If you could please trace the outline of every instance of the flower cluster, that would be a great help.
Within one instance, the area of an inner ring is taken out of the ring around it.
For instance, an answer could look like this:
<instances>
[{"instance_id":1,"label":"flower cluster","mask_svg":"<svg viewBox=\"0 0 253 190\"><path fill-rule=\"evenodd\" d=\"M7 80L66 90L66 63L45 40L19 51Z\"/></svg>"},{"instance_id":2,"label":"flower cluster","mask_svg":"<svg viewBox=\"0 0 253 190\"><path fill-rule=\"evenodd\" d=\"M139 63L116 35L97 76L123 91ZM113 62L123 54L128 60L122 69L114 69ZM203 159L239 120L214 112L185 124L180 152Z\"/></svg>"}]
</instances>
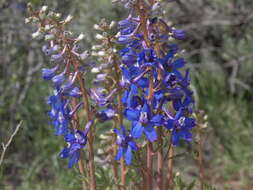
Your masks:
<instances>
[{"instance_id":1,"label":"flower cluster","mask_svg":"<svg viewBox=\"0 0 253 190\"><path fill-rule=\"evenodd\" d=\"M76 130L75 129L73 133L67 133L69 134L65 135L65 140L68 144L68 147L63 149L59 156L62 158L70 158L68 166L70 168L72 168L74 164L75 164L79 161L80 157L80 150L86 145L87 141L87 135L91 126L93 123L93 121L92 120L87 123L84 131Z\"/></svg>"},{"instance_id":2,"label":"flower cluster","mask_svg":"<svg viewBox=\"0 0 253 190\"><path fill-rule=\"evenodd\" d=\"M119 147L115 159L119 161L123 156L127 165L131 164L132 158L132 152L138 151L141 146L136 145L141 140L152 143L164 137L169 140L170 136L160 135L165 131L172 136L170 140L173 145L178 145L181 139L189 143L192 139L191 129L195 126L195 121L192 117L193 94L189 87L190 83L189 71L186 67L186 60L180 56L180 48L172 41L185 39L185 32L168 25L159 15L159 1L121 0L130 11L128 17L118 23L118 33L116 37L111 31L115 22L108 24L103 19L99 25L95 25L95 29L101 32L96 37L101 43L92 47L92 53L100 64L92 68L92 72L97 74L91 89L86 89L83 82L82 73L86 65L81 62L89 55L87 51L81 53L77 44L85 35L82 34L76 38L69 37L70 33L64 30L64 26L71 21L72 17L68 16L65 20L61 20L60 14L51 12L47 13L47 8L43 7L40 11L34 13L27 21L35 20L39 25L38 31L34 33L33 37L44 36L47 44L43 46L42 50L50 59L54 66L42 69L42 75L44 79L52 82L54 88L53 93L48 99L48 103L51 107L49 115L55 128L55 135L63 135L68 145L59 155L63 158L69 157L69 168L77 163L80 157L80 151L86 144L89 132L93 124L92 119L95 115L99 122L114 120L114 132L115 136L114 145ZM83 132L80 128L79 117L77 112L84 103L87 124ZM93 139L91 134L90 145L90 155L94 157L92 147ZM129 130L124 124L124 118L131 122ZM121 50L117 51L119 45ZM83 101L79 101L81 96Z\"/></svg>"},{"instance_id":3,"label":"flower cluster","mask_svg":"<svg viewBox=\"0 0 253 190\"><path fill-rule=\"evenodd\" d=\"M63 30L65 24L69 23L73 17L69 16L64 20L61 20L60 13L48 12L46 5L39 11L30 10L31 16L27 20L27 22L33 21L38 23L38 31L31 35L35 38L44 36L46 43L42 48L43 53L50 58L50 62L53 64L52 68L42 68L42 75L43 79L51 82L53 87L53 94L48 99L47 103L50 105L51 109L48 114L51 119L51 122L55 129L55 135L60 136L64 136L65 141L68 143L68 147L63 150L59 155L63 158L69 157L69 167L71 167L78 162L80 155L80 149L84 147L87 141L86 137L90 128L90 122L88 122L85 131L78 130L79 126L78 122L74 120L74 116L83 104L79 99L81 96L81 92L76 83L77 78L81 71L75 67L73 60L81 60L87 57L87 53L78 53L78 46L75 44L83 38L82 34L77 38L73 39L69 38L67 32ZM81 103L74 103L79 102Z\"/></svg>"},{"instance_id":4,"label":"flower cluster","mask_svg":"<svg viewBox=\"0 0 253 190\"><path fill-rule=\"evenodd\" d=\"M126 7L130 9L130 13L128 17L118 23L119 32L118 36L118 43L124 47L120 52L122 62L121 69L123 76L123 80L125 84L124 89L124 93L122 99L124 106L124 116L130 121L132 126L130 132L131 139L140 139L144 134L148 141L153 142L157 140L158 136L156 130L157 127L161 127L171 131L173 145L178 145L180 140L191 141L192 139L191 129L195 126L195 120L191 117L193 101L192 92L189 88L190 83L189 70L184 69L186 62L184 58L179 57L180 52L178 47L175 43L170 43L171 39L176 39L181 40L185 38L185 31L179 30L167 25L165 21L154 14L154 10L158 7L158 3L152 5L144 1L124 1ZM119 153L121 156L122 148L120 145ZM127 163L131 162L127 159Z\"/></svg>"}]
</instances>

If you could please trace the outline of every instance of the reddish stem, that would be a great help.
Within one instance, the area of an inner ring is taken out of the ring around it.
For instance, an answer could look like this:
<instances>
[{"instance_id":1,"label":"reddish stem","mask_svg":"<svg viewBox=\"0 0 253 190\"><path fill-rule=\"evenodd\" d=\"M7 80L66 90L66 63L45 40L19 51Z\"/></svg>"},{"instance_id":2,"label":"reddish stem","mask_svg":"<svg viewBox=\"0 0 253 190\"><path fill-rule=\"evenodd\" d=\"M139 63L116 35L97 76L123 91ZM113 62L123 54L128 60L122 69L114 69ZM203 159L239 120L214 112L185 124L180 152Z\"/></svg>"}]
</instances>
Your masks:
<instances>
[{"instance_id":1,"label":"reddish stem","mask_svg":"<svg viewBox=\"0 0 253 190\"><path fill-rule=\"evenodd\" d=\"M158 181L157 179L158 186L158 190L163 190L163 166L164 168L163 163L163 147L161 147L158 152L157 166L158 174ZM157 130L158 134L158 141L159 145L162 145L163 144L162 133L162 129L160 126Z\"/></svg>"},{"instance_id":2,"label":"reddish stem","mask_svg":"<svg viewBox=\"0 0 253 190\"><path fill-rule=\"evenodd\" d=\"M166 188L167 186L169 190L173 190L173 160L174 150L173 146L170 146L169 152L168 167L167 182Z\"/></svg>"},{"instance_id":3,"label":"reddish stem","mask_svg":"<svg viewBox=\"0 0 253 190\"><path fill-rule=\"evenodd\" d=\"M81 153L79 162L78 163L80 174L83 176L81 177L85 176L85 171L84 167L85 165L83 160L84 156L83 152L81 150L80 154ZM77 113L75 113L74 116L74 121L73 128L76 129L80 129L80 125L79 120ZM86 181L84 180L82 180L82 188L83 190L87 190L88 185ZM77 103L76 104L76 99L73 99L71 105L72 103L73 107L76 107Z\"/></svg>"},{"instance_id":4,"label":"reddish stem","mask_svg":"<svg viewBox=\"0 0 253 190\"><path fill-rule=\"evenodd\" d=\"M150 142L148 142L147 147L147 180L146 178L147 184L147 190L153 190L153 166L152 151L153 153L152 148L152 143Z\"/></svg>"}]
</instances>

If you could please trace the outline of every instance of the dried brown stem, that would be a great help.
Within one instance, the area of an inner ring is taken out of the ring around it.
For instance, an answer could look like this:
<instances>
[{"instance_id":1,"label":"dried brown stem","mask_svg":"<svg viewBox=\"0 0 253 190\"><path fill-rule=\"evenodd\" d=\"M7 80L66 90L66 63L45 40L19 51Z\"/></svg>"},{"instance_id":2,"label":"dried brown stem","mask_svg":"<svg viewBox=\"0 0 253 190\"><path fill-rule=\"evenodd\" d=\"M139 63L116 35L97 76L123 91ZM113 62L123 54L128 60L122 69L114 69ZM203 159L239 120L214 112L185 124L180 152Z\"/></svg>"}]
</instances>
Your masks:
<instances>
[{"instance_id":1,"label":"dried brown stem","mask_svg":"<svg viewBox=\"0 0 253 190\"><path fill-rule=\"evenodd\" d=\"M10 137L6 144L2 143L2 148L3 148L0 158L0 166L2 165L6 151L10 145L13 140L14 136L16 135L20 128L22 124L22 120L16 127L14 131Z\"/></svg>"}]
</instances>

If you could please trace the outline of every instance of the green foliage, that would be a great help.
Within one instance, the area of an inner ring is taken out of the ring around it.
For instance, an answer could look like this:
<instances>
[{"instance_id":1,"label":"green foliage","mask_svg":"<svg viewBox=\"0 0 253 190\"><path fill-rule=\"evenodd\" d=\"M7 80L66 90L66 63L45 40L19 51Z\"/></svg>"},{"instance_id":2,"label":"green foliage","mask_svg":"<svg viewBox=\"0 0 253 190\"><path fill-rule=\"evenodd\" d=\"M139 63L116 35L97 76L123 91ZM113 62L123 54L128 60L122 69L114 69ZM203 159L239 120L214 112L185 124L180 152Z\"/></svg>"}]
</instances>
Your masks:
<instances>
[{"instance_id":1,"label":"green foliage","mask_svg":"<svg viewBox=\"0 0 253 190\"><path fill-rule=\"evenodd\" d=\"M188 184L185 183L184 180L183 180L178 176L176 176L174 180L175 182L175 189L178 190L193 190L194 187L196 182L195 181L195 180Z\"/></svg>"}]
</instances>

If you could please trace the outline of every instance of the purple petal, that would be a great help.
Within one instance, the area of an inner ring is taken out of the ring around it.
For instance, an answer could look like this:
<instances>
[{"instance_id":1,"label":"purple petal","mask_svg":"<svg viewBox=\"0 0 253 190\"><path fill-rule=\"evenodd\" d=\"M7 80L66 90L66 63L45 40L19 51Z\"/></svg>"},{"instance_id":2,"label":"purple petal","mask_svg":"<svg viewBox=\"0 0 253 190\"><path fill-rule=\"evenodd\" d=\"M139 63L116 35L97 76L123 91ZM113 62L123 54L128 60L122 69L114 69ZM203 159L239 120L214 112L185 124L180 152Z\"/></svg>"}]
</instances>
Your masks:
<instances>
[{"instance_id":1,"label":"purple petal","mask_svg":"<svg viewBox=\"0 0 253 190\"><path fill-rule=\"evenodd\" d=\"M141 113L137 110L130 109L126 109L124 113L126 117L128 120L133 120L131 121L139 119L139 114Z\"/></svg>"},{"instance_id":2,"label":"purple petal","mask_svg":"<svg viewBox=\"0 0 253 190\"><path fill-rule=\"evenodd\" d=\"M127 165L130 165L132 160L132 150L131 146L128 146L126 151L125 154L125 161Z\"/></svg>"},{"instance_id":3,"label":"purple petal","mask_svg":"<svg viewBox=\"0 0 253 190\"><path fill-rule=\"evenodd\" d=\"M133 127L131 133L132 137L135 138L140 138L142 135L144 128L141 124L140 122L136 122L138 123L134 126Z\"/></svg>"},{"instance_id":4,"label":"purple petal","mask_svg":"<svg viewBox=\"0 0 253 190\"><path fill-rule=\"evenodd\" d=\"M153 126L149 125L149 126L144 127L144 132L150 142L152 142L156 140L157 140L157 135L155 129L154 130Z\"/></svg>"},{"instance_id":5,"label":"purple petal","mask_svg":"<svg viewBox=\"0 0 253 190\"><path fill-rule=\"evenodd\" d=\"M124 151L122 147L119 147L117 155L115 156L115 160L120 160L123 155Z\"/></svg>"},{"instance_id":6,"label":"purple petal","mask_svg":"<svg viewBox=\"0 0 253 190\"><path fill-rule=\"evenodd\" d=\"M70 159L68 164L68 168L72 168L76 163L78 163L80 157L80 153L81 152L77 151L75 152L74 152Z\"/></svg>"}]
</instances>

